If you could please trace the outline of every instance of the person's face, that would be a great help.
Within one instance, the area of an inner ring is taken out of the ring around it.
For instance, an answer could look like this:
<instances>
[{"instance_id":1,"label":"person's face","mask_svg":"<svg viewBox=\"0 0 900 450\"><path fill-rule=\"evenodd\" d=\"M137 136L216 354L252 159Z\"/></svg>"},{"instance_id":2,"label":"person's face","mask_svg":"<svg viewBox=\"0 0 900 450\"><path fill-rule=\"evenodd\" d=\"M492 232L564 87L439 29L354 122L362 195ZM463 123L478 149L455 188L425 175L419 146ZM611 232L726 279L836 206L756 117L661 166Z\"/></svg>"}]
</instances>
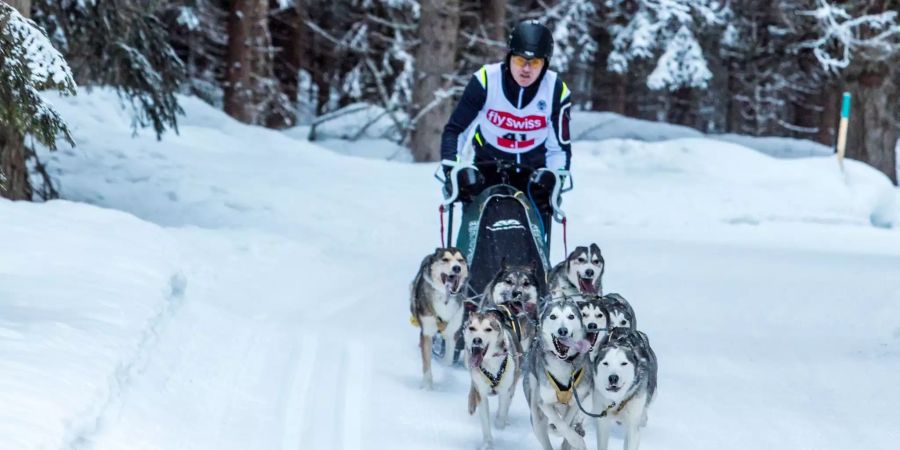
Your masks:
<instances>
[{"instance_id":1,"label":"person's face","mask_svg":"<svg viewBox=\"0 0 900 450\"><path fill-rule=\"evenodd\" d=\"M542 58L536 58L530 59L517 55L512 55L510 63L510 70L515 81L523 88L532 85L537 79L546 61Z\"/></svg>"}]
</instances>

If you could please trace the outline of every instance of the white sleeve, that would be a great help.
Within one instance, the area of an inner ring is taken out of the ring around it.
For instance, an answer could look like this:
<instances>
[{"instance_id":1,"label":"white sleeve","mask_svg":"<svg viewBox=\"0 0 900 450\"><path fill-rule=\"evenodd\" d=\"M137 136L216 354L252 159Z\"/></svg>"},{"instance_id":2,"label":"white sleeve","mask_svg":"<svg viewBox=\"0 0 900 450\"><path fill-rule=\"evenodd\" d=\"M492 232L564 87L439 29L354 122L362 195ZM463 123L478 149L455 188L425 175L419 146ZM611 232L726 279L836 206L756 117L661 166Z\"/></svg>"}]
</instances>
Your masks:
<instances>
[{"instance_id":1,"label":"white sleeve","mask_svg":"<svg viewBox=\"0 0 900 450\"><path fill-rule=\"evenodd\" d=\"M548 133L548 137L545 143L546 152L545 156L546 160L545 164L547 169L556 170L564 169L566 164L566 155L562 148L561 148L557 134L554 130L552 126Z\"/></svg>"}]
</instances>

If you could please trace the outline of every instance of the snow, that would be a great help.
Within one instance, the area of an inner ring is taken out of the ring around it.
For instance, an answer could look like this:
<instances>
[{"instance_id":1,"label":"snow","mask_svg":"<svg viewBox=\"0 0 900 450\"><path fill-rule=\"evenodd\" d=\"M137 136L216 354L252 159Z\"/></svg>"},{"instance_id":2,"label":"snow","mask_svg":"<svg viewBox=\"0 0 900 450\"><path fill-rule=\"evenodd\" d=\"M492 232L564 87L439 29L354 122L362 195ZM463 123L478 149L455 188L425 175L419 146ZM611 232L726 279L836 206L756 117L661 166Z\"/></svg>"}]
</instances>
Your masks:
<instances>
[{"instance_id":1,"label":"snow","mask_svg":"<svg viewBox=\"0 0 900 450\"><path fill-rule=\"evenodd\" d=\"M734 143L760 152L772 156L784 158L791 158L815 156L830 156L835 151L828 147L808 140L779 137L760 137L730 134L705 134L689 127L626 117L614 113L579 111L573 114L571 124L572 136L574 140L591 141L600 141L608 139L627 139L653 142L692 137L702 137Z\"/></svg>"},{"instance_id":2,"label":"snow","mask_svg":"<svg viewBox=\"0 0 900 450\"><path fill-rule=\"evenodd\" d=\"M4 64L17 64L22 60L28 67L32 84L40 89L47 88L51 86L60 86L65 89L70 89L76 85L70 69L63 57L54 47L43 31L30 20L25 18L16 10L9 6L3 5L0 9L8 18L3 23L5 29L0 30L0 36L6 36L11 42L11 54L4 59Z\"/></svg>"},{"instance_id":3,"label":"snow","mask_svg":"<svg viewBox=\"0 0 900 450\"><path fill-rule=\"evenodd\" d=\"M100 89L71 98L47 96L69 120L78 148L42 153L67 200L38 204L0 202L0 250L12 257L0 261L0 426L3 447L113 449L293 449L470 449L480 445L480 421L466 413L467 374L459 368L435 367L435 392L420 391L417 331L408 324L408 287L420 260L438 244L438 185L431 180L434 164L407 164L338 154L292 134L242 125L194 98L180 98L187 115L180 123L180 134L158 142L150 129L135 136L114 92ZM777 159L736 144L694 136L655 142L621 139L576 141L573 165L576 189L566 197L569 244L599 242L608 264L604 286L629 298L660 359L660 390L642 437L643 449L892 449L898 440L900 347L900 218L897 189L871 167L851 161L842 175L831 158ZM510 427L494 433L497 448L538 449L520 388L513 402ZM556 226L553 260L562 259L561 230ZM622 430L615 430L611 449L621 446ZM646 124L648 135L668 132Z\"/></svg>"}]
</instances>

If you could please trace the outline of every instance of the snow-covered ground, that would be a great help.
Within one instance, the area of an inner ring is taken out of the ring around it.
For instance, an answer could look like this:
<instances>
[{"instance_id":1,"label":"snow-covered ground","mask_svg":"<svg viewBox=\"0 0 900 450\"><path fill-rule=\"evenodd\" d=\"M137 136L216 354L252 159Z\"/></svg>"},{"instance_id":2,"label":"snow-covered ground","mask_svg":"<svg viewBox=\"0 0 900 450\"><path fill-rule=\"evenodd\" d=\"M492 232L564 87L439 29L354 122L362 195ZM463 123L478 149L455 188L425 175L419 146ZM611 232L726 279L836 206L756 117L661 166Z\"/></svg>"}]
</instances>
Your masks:
<instances>
[{"instance_id":1,"label":"snow-covered ground","mask_svg":"<svg viewBox=\"0 0 900 450\"><path fill-rule=\"evenodd\" d=\"M195 99L185 98L181 134L158 141L146 130L133 139L129 118L111 92L100 90L71 99L50 98L72 126L78 148L43 154L68 200L37 204L0 202L0 449L469 449L480 445L480 422L466 413L467 374L459 368L436 367L436 391L420 391L417 331L408 324L408 286L421 258L439 244L438 187L431 177L434 166L349 157L306 142L304 137L241 125ZM604 286L629 298L660 359L660 389L641 443L644 449L893 449L900 438L900 386L900 209L897 189L871 168L851 161L844 176L831 158L775 159L738 145L696 137L655 142L615 139L575 143L575 190L566 199L570 244L597 241L608 263ZM520 390L516 391L509 429L495 432L496 448L538 448ZM612 449L621 445L621 433L615 433ZM552 259L563 258L558 244Z\"/></svg>"}]
</instances>

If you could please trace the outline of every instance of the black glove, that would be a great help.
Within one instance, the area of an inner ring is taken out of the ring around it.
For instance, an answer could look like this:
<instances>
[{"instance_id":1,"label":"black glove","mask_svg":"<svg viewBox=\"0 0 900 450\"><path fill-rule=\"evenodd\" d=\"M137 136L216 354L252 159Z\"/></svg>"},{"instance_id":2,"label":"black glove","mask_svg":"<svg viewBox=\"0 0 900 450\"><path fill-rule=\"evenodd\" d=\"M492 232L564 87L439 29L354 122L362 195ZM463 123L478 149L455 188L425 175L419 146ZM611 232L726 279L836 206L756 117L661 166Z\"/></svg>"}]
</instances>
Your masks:
<instances>
[{"instance_id":1,"label":"black glove","mask_svg":"<svg viewBox=\"0 0 900 450\"><path fill-rule=\"evenodd\" d=\"M556 182L556 176L550 171L545 170L538 172L534 172L531 177L530 181L533 191L545 194L552 192Z\"/></svg>"}]
</instances>

